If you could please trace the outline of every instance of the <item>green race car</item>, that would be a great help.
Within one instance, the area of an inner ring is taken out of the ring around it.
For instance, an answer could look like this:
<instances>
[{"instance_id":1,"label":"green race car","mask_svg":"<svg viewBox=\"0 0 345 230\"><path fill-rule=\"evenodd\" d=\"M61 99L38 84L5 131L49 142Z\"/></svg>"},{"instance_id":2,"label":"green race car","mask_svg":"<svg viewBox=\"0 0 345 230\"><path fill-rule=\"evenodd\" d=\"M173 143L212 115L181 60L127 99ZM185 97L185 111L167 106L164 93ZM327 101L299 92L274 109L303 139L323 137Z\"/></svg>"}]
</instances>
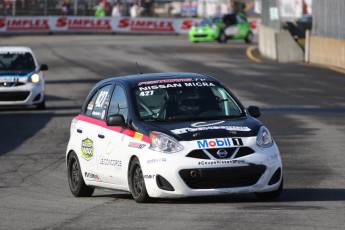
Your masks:
<instances>
[{"instance_id":1,"label":"green race car","mask_svg":"<svg viewBox=\"0 0 345 230\"><path fill-rule=\"evenodd\" d=\"M252 43L254 36L252 31L251 26L247 19L245 15L240 13L236 14L232 13L218 16L210 17L203 20L198 24L192 27L189 32L189 40L192 42L217 41L221 43L227 42L228 39L244 40L247 43Z\"/></svg>"}]
</instances>

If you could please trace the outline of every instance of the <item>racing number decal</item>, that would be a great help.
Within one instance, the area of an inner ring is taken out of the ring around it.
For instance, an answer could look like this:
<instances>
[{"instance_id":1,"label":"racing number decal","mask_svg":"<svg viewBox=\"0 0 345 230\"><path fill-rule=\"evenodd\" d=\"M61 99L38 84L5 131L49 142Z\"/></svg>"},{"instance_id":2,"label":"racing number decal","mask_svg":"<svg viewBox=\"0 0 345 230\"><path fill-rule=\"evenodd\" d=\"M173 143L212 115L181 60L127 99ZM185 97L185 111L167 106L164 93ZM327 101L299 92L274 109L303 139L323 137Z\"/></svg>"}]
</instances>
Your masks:
<instances>
[{"instance_id":1,"label":"racing number decal","mask_svg":"<svg viewBox=\"0 0 345 230\"><path fill-rule=\"evenodd\" d=\"M140 96L152 96L153 94L153 90L149 91L144 91L140 93Z\"/></svg>"},{"instance_id":2,"label":"racing number decal","mask_svg":"<svg viewBox=\"0 0 345 230\"><path fill-rule=\"evenodd\" d=\"M95 103L96 107L103 107L103 106L108 94L108 91L101 91L98 96Z\"/></svg>"}]
</instances>

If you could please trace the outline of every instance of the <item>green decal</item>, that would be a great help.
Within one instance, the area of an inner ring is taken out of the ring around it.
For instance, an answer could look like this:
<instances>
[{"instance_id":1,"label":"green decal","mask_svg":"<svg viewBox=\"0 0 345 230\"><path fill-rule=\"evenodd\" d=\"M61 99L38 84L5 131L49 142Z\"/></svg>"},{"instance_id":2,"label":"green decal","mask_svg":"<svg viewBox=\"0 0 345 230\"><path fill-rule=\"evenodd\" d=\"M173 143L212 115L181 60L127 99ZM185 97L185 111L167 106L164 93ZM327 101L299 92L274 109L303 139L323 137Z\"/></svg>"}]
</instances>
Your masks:
<instances>
[{"instance_id":1,"label":"green decal","mask_svg":"<svg viewBox=\"0 0 345 230\"><path fill-rule=\"evenodd\" d=\"M84 139L82 142L81 150L82 154L83 157L88 160L92 158L93 156L94 151L93 142L91 139L87 138L88 139Z\"/></svg>"}]
</instances>

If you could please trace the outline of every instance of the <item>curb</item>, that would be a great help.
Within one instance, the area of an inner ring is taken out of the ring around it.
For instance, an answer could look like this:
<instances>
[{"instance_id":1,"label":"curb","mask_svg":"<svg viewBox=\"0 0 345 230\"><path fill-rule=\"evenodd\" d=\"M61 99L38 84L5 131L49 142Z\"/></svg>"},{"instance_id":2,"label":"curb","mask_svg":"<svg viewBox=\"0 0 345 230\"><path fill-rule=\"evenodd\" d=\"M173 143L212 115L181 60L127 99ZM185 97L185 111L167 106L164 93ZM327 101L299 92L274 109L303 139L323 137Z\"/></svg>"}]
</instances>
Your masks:
<instances>
[{"instance_id":1,"label":"curb","mask_svg":"<svg viewBox=\"0 0 345 230\"><path fill-rule=\"evenodd\" d=\"M324 65L315 63L305 62L296 62L296 64L307 66L315 68L321 68L326 69L340 73L345 74L345 69L339 67L328 65ZM252 53L259 48L255 45L250 45L246 50L246 54L248 58L254 62L258 63L262 63L262 60L257 57Z\"/></svg>"}]
</instances>

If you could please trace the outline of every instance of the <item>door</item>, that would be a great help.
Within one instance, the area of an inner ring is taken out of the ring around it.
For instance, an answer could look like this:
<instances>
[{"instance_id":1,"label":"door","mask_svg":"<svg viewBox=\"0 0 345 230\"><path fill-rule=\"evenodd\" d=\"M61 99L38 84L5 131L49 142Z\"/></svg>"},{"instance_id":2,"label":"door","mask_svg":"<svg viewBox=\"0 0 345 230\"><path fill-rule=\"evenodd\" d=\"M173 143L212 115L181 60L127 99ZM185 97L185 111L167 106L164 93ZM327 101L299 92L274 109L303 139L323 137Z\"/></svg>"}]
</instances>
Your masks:
<instances>
[{"instance_id":1,"label":"door","mask_svg":"<svg viewBox=\"0 0 345 230\"><path fill-rule=\"evenodd\" d=\"M98 164L99 173L105 182L108 183L121 186L122 185L126 185L126 179L125 177L127 169L124 166L124 161L127 157L128 137L124 133L125 127L115 126L109 126L105 125L102 129L102 131L98 134L102 135L102 152L99 159ZM124 88L119 85L116 85L113 92L111 97L107 114L107 118L108 117L115 114L119 114L123 115L127 124L128 116L128 107L126 95Z\"/></svg>"}]
</instances>

